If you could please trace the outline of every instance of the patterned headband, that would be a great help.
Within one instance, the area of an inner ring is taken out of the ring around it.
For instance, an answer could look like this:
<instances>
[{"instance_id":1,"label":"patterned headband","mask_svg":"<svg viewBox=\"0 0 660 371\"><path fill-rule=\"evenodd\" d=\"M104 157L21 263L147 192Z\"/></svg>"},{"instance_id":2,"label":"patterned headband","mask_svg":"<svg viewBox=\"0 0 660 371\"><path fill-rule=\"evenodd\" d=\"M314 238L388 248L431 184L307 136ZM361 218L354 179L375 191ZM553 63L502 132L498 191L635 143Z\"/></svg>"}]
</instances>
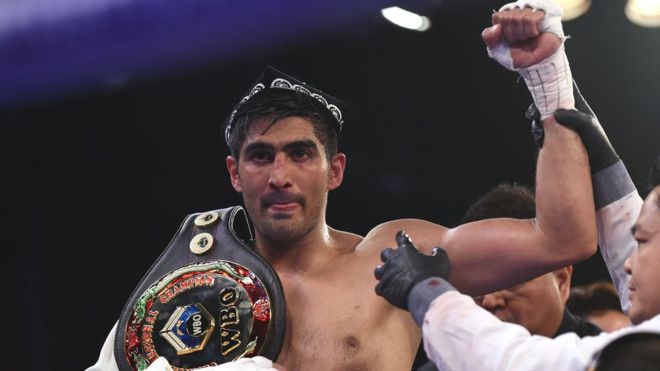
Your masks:
<instances>
[{"instance_id":1,"label":"patterned headband","mask_svg":"<svg viewBox=\"0 0 660 371\"><path fill-rule=\"evenodd\" d=\"M248 93L243 97L235 107L227 121L224 134L226 143L229 145L232 131L234 126L234 119L239 107L261 91L265 89L285 89L298 92L314 98L322 104L329 112L333 116L337 123L335 129L338 135L341 131L344 120L343 112L346 112L346 104L342 101L323 92L276 69L271 66L267 66Z\"/></svg>"}]
</instances>

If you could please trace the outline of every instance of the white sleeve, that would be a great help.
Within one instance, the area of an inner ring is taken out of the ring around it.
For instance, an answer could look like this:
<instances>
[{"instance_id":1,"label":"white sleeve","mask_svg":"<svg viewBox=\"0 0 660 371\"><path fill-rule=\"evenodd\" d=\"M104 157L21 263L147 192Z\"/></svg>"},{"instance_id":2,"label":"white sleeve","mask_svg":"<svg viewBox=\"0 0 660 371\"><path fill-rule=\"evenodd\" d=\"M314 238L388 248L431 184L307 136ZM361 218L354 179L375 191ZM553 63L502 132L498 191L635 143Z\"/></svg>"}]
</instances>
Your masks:
<instances>
[{"instance_id":1,"label":"white sleeve","mask_svg":"<svg viewBox=\"0 0 660 371\"><path fill-rule=\"evenodd\" d=\"M603 334L597 337L579 338L575 333L568 333L554 339L538 336L533 336L523 327L515 324L502 322L490 313L475 304L472 298L454 291L445 293L434 300L425 316L422 329L424 345L427 355L439 368L453 371L466 370L500 371L505 370L574 370L584 371L594 350L609 340L611 334Z\"/></svg>"},{"instance_id":2,"label":"white sleeve","mask_svg":"<svg viewBox=\"0 0 660 371\"><path fill-rule=\"evenodd\" d=\"M117 323L115 323L104 343L97 361L94 365L90 366L86 371L119 371L114 355L114 340L117 328Z\"/></svg>"},{"instance_id":3,"label":"white sleeve","mask_svg":"<svg viewBox=\"0 0 660 371\"><path fill-rule=\"evenodd\" d=\"M629 275L625 274L624 265L625 261L633 252L637 245L632 235L631 230L640 212L643 201L639 195L622 161L618 162L603 169L593 175L594 194L597 210L596 214L598 234L598 243L600 247L600 251L620 298L622 309L627 313L630 307L628 287Z\"/></svg>"}]
</instances>

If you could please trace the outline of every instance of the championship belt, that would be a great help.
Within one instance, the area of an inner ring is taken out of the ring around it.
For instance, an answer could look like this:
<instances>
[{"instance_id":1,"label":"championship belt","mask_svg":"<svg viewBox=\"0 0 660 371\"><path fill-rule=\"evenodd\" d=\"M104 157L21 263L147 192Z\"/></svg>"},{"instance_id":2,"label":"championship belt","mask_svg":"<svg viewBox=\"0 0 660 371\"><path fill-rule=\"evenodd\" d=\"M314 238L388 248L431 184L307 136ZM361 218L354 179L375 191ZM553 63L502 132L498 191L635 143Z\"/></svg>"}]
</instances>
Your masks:
<instances>
[{"instance_id":1,"label":"championship belt","mask_svg":"<svg viewBox=\"0 0 660 371\"><path fill-rule=\"evenodd\" d=\"M184 221L168 246L141 280L123 309L118 325L114 345L115 358L120 370L143 370L160 356L165 357L175 370L179 370L216 365L246 357L260 355L272 360L277 360L284 338L286 315L283 288L275 270L246 243L252 236L245 212L241 206L189 215Z\"/></svg>"}]
</instances>

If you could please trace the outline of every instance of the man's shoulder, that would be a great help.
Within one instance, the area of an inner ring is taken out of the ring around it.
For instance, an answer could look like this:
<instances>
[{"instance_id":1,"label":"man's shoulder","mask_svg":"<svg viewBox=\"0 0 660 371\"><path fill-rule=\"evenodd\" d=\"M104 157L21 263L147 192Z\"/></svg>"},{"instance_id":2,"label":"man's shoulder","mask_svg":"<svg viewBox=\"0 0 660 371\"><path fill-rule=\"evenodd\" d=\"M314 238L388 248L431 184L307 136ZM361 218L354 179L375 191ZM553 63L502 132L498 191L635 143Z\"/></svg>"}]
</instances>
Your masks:
<instances>
[{"instance_id":1,"label":"man's shoulder","mask_svg":"<svg viewBox=\"0 0 660 371\"><path fill-rule=\"evenodd\" d=\"M419 219L398 219L380 224L373 228L365 237L358 247L361 249L375 249L379 251L386 247L397 247L395 237L397 233L402 230L409 234L414 243L420 248L424 250L437 246L447 232L448 228L431 222Z\"/></svg>"},{"instance_id":2,"label":"man's shoulder","mask_svg":"<svg viewBox=\"0 0 660 371\"><path fill-rule=\"evenodd\" d=\"M334 247L346 252L356 251L364 239L364 237L354 233L346 231L333 229L331 227L330 231L330 235L334 243Z\"/></svg>"}]
</instances>

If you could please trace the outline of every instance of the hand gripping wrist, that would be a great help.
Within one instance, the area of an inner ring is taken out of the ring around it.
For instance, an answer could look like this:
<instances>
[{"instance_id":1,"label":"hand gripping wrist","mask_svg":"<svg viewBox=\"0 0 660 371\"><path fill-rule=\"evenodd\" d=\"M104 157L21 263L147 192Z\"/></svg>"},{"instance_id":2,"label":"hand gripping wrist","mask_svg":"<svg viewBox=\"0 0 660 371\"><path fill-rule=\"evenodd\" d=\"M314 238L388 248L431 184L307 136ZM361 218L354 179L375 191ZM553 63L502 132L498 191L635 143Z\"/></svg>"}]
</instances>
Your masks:
<instances>
[{"instance_id":1,"label":"hand gripping wrist","mask_svg":"<svg viewBox=\"0 0 660 371\"><path fill-rule=\"evenodd\" d=\"M561 110L555 113L555 118L558 123L573 130L578 133L587 151L589 159L592 174L594 174L618 161L619 157L610 143L606 134L595 115L581 94L576 84L574 83L574 93L576 104L576 110Z\"/></svg>"}]
</instances>

